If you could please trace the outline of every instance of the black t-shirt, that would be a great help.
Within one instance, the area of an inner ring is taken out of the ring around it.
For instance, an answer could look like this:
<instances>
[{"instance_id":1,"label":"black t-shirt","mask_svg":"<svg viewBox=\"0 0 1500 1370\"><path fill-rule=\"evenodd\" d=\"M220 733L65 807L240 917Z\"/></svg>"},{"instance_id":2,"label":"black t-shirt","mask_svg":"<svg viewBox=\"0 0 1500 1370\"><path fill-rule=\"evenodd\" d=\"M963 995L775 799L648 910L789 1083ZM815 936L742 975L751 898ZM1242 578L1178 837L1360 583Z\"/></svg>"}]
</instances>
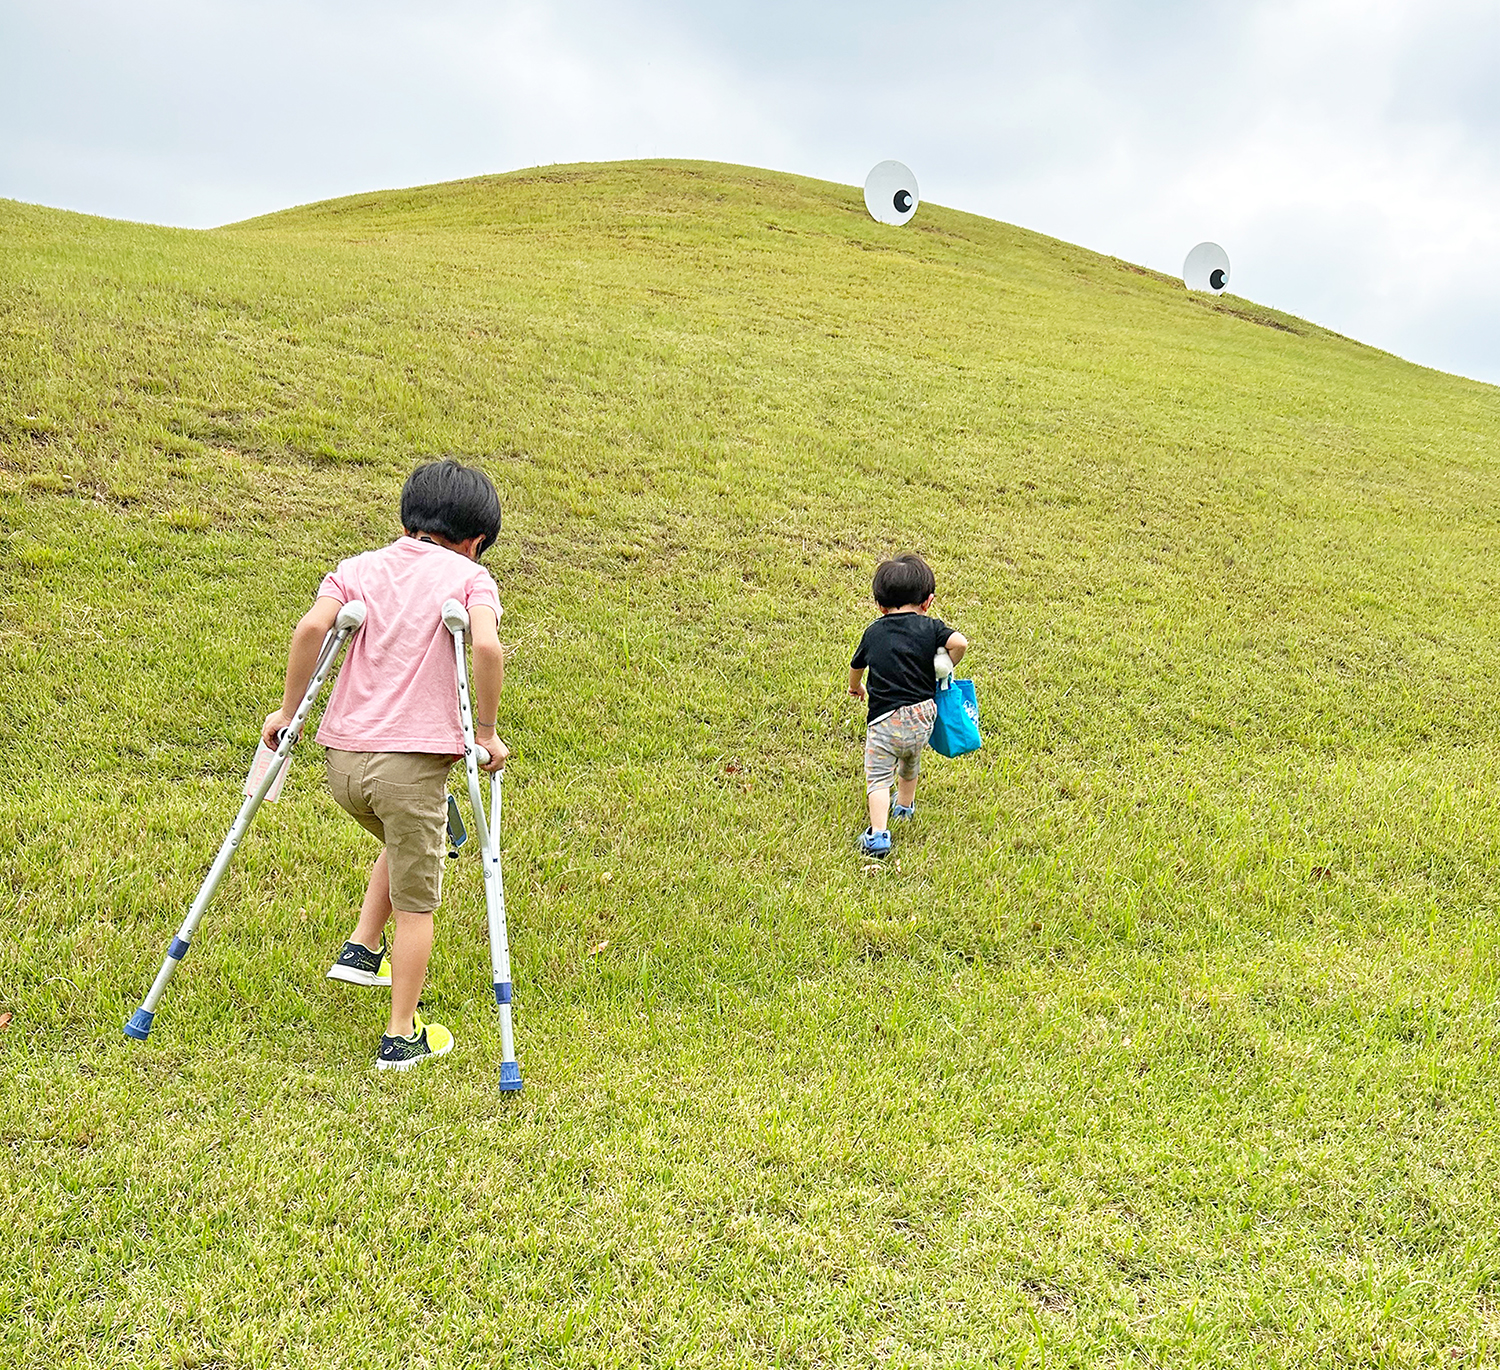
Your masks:
<instances>
[{"instance_id":1,"label":"black t-shirt","mask_svg":"<svg viewBox=\"0 0 1500 1370\"><path fill-rule=\"evenodd\" d=\"M911 611L883 615L866 629L851 662L852 669L868 668L867 685L870 721L877 719L903 706L935 698L937 684L932 662L937 651L955 631L937 617Z\"/></svg>"}]
</instances>

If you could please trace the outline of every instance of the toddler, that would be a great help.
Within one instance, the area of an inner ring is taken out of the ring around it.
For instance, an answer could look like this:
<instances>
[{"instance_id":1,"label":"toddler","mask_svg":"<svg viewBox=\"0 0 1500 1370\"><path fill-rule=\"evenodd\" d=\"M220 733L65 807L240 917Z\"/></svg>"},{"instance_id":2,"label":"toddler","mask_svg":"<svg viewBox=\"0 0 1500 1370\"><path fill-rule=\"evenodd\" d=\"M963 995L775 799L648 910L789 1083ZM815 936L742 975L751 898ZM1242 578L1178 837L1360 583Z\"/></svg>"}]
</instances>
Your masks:
<instances>
[{"instance_id":1,"label":"toddler","mask_svg":"<svg viewBox=\"0 0 1500 1370\"><path fill-rule=\"evenodd\" d=\"M936 716L936 656L944 649L950 660L944 674L961 659L969 644L964 636L928 613L935 595L935 575L922 557L913 553L882 562L874 573L873 594L881 615L864 633L850 664L849 694L868 703L868 725L864 759L869 825L858 841L862 854L883 859L892 847L887 821L912 820L921 754L930 737ZM893 779L896 783L895 804L891 805ZM868 692L863 678L868 669Z\"/></svg>"}]
</instances>

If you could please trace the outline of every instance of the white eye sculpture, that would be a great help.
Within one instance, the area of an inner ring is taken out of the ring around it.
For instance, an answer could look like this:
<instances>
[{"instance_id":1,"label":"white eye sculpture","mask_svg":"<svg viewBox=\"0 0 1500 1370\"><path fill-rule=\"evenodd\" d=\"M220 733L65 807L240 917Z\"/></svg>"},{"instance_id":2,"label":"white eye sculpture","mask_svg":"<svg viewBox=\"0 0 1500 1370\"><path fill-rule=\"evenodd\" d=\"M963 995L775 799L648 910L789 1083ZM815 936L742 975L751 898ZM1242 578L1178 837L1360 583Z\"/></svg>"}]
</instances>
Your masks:
<instances>
[{"instance_id":1,"label":"white eye sculpture","mask_svg":"<svg viewBox=\"0 0 1500 1370\"><path fill-rule=\"evenodd\" d=\"M910 169L898 161L888 160L879 163L868 174L864 188L865 203L872 217L882 223L899 226L907 223L914 216L920 200L916 179Z\"/></svg>"},{"instance_id":2,"label":"white eye sculpture","mask_svg":"<svg viewBox=\"0 0 1500 1370\"><path fill-rule=\"evenodd\" d=\"M1211 242L1201 242L1192 249L1185 260L1182 274L1187 289L1191 291L1201 291L1219 294L1225 290L1229 282L1230 264L1227 254L1218 244Z\"/></svg>"}]
</instances>

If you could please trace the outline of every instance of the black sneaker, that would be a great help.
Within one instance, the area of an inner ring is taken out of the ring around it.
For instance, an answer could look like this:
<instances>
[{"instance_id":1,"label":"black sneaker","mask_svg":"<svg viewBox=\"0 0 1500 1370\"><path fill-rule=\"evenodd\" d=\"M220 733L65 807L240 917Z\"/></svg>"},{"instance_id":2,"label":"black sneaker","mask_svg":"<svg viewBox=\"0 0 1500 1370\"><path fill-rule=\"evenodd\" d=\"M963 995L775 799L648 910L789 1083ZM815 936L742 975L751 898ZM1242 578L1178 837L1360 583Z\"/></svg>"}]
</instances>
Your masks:
<instances>
[{"instance_id":1,"label":"black sneaker","mask_svg":"<svg viewBox=\"0 0 1500 1370\"><path fill-rule=\"evenodd\" d=\"M391 983L389 958L384 949L371 950L353 941L347 941L337 960L327 973L326 978L363 986L387 986Z\"/></svg>"},{"instance_id":2,"label":"black sneaker","mask_svg":"<svg viewBox=\"0 0 1500 1370\"><path fill-rule=\"evenodd\" d=\"M425 1023L417 1015L414 1019L415 1033L410 1037L395 1037L383 1034L376 1064L379 1070L406 1070L423 1062L446 1054L454 1048L453 1034L443 1025Z\"/></svg>"}]
</instances>

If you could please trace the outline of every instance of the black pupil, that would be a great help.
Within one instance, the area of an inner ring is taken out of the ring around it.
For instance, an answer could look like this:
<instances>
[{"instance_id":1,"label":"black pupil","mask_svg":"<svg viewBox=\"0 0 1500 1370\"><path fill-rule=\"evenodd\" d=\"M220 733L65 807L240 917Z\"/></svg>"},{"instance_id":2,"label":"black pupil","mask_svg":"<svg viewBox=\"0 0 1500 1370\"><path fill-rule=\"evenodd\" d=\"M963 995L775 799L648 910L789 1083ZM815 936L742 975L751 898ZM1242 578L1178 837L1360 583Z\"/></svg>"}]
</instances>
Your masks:
<instances>
[{"instance_id":1,"label":"black pupil","mask_svg":"<svg viewBox=\"0 0 1500 1370\"><path fill-rule=\"evenodd\" d=\"M1222 289L1226 281L1224 270L1216 268L1211 273L1209 279L1211 287L1216 290Z\"/></svg>"},{"instance_id":2,"label":"black pupil","mask_svg":"<svg viewBox=\"0 0 1500 1370\"><path fill-rule=\"evenodd\" d=\"M909 192L903 189L897 191L893 199L893 203L898 212L905 213L910 209L911 203L911 197Z\"/></svg>"}]
</instances>

